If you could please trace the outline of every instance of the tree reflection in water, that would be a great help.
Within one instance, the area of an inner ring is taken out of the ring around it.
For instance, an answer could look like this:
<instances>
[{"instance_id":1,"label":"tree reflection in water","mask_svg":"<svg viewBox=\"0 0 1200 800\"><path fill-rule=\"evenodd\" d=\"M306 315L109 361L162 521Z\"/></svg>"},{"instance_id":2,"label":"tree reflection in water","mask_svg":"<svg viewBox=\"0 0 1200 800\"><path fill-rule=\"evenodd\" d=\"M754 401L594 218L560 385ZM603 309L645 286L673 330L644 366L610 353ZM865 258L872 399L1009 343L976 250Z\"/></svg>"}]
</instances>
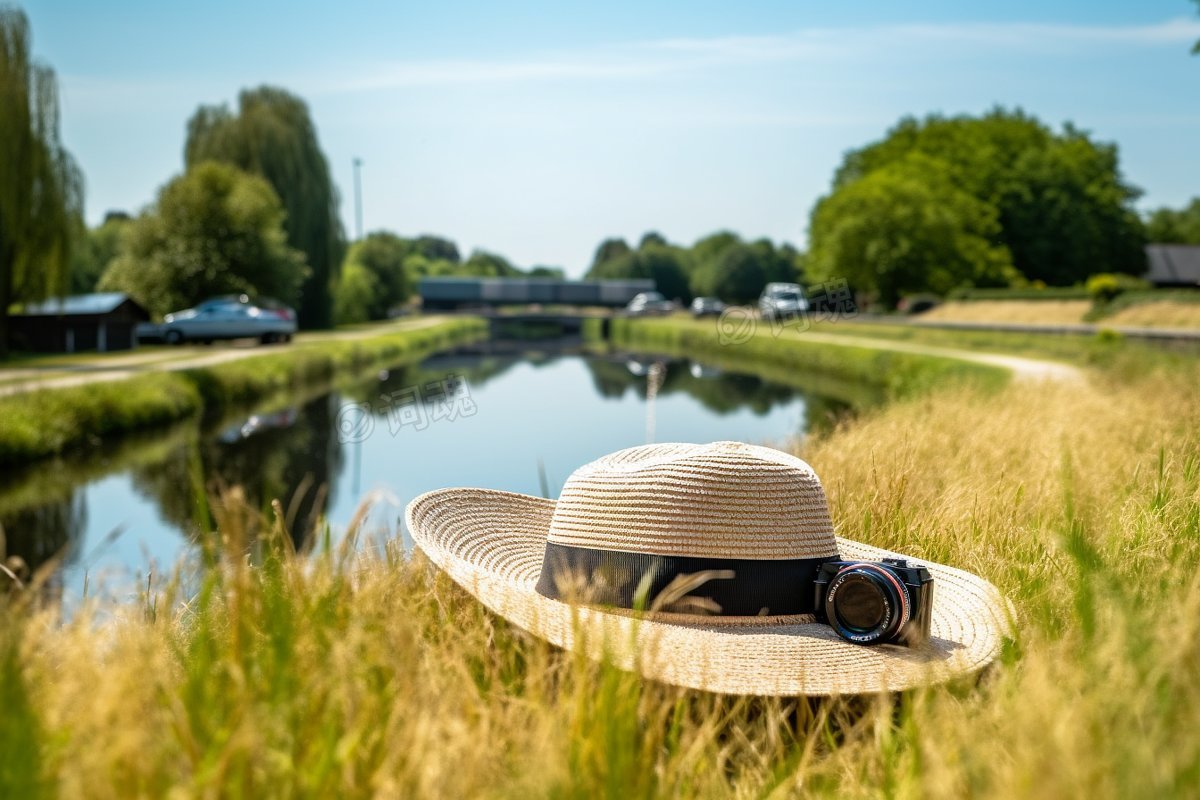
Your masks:
<instances>
[{"instance_id":1,"label":"tree reflection in water","mask_svg":"<svg viewBox=\"0 0 1200 800\"><path fill-rule=\"evenodd\" d=\"M220 427L217 434L195 439L186 447L177 449L161 462L134 470L133 481L139 493L155 502L164 518L178 528L195 534L207 527L212 515L208 500L215 485L242 487L248 504L268 512L272 499L282 501L293 541L299 547L313 532L326 507L327 494L334 490L343 465L343 453L336 436L334 420L341 399L332 392L297 407L259 413Z\"/></svg>"},{"instance_id":2,"label":"tree reflection in water","mask_svg":"<svg viewBox=\"0 0 1200 800\"><path fill-rule=\"evenodd\" d=\"M268 513L275 498L283 504L294 543L302 546L326 512L353 450L338 441L337 413L344 402L370 403L378 416L385 413L386 399L417 386L425 397L450 374L466 380L473 391L520 365L538 369L581 354L540 346L539 353L469 349L435 356L418 365L401 366L338 386L337 391L203 424L196 419L141 436L133 436L5 474L0 495L0 522L6 536L4 556L17 555L33 570L55 556L77 562L88 522L85 487L111 474L128 473L135 491L152 504L169 527L192 538L211 527L212 512L209 499L217 487L240 486L248 503ZM583 358L596 392L604 398L619 398L630 392L645 398L648 367L661 360L664 365L658 397L683 393L695 398L705 409L722 416L744 408L762 416L804 394L807 431L825 429L847 413L851 404L753 376L703 366L689 361L613 354Z\"/></svg>"}]
</instances>

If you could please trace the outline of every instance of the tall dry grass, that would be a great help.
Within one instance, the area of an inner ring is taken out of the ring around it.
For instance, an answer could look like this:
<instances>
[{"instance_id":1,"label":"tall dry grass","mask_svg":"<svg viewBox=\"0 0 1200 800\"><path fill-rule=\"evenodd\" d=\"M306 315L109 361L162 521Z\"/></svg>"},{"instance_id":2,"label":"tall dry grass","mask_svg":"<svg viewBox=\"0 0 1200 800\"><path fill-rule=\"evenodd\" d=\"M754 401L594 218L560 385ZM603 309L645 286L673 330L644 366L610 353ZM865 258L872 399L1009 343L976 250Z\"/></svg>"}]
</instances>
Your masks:
<instances>
[{"instance_id":1,"label":"tall dry grass","mask_svg":"<svg viewBox=\"0 0 1200 800\"><path fill-rule=\"evenodd\" d=\"M1200 329L1200 303L1168 300L1142 302L1122 308L1101 320L1102 324L1141 327L1154 327Z\"/></svg>"},{"instance_id":2,"label":"tall dry grass","mask_svg":"<svg viewBox=\"0 0 1200 800\"><path fill-rule=\"evenodd\" d=\"M1193 797L1200 780L1200 417L1195 400L1200 371L1194 365L1117 382L1098 377L1082 385L1015 385L997 392L948 389L871 412L810 443L804 453L824 479L840 534L976 570L1003 588L1017 608L1020 636L982 679L896 696L823 701L721 698L660 686L550 648L490 616L456 587L393 547L363 552L325 545L309 556L293 555L279 526L243 507L234 491L217 503L216 528L197 570L123 605L88 610L65 624L18 593L8 595L0 635L0 797L176 797L784 797L809 794L849 797Z\"/></svg>"},{"instance_id":3,"label":"tall dry grass","mask_svg":"<svg viewBox=\"0 0 1200 800\"><path fill-rule=\"evenodd\" d=\"M1087 299L1041 299L1037 300L991 300L949 301L921 314L919 319L940 321L1045 324L1081 324L1093 304Z\"/></svg>"}]
</instances>

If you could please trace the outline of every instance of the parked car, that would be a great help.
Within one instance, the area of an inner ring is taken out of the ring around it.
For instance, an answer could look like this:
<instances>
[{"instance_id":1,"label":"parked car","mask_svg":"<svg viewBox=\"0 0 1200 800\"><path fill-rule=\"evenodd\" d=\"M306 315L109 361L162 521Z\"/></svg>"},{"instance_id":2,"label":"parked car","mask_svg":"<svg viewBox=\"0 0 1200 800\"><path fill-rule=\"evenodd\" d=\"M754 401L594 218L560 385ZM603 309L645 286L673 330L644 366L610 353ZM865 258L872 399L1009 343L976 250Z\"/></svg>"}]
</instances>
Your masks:
<instances>
[{"instance_id":1,"label":"parked car","mask_svg":"<svg viewBox=\"0 0 1200 800\"><path fill-rule=\"evenodd\" d=\"M690 311L694 317L714 316L718 316L725 310L726 306L720 299L713 297L697 297L692 302L690 306Z\"/></svg>"},{"instance_id":2,"label":"parked car","mask_svg":"<svg viewBox=\"0 0 1200 800\"><path fill-rule=\"evenodd\" d=\"M193 308L166 314L161 325L139 326L138 333L141 339L161 340L169 344L181 344L187 341L207 343L221 339L258 338L264 344L282 341L290 341L297 328L295 311L290 307L266 298L253 301L245 294L219 297L208 300Z\"/></svg>"},{"instance_id":3,"label":"parked car","mask_svg":"<svg viewBox=\"0 0 1200 800\"><path fill-rule=\"evenodd\" d=\"M808 301L801 286L794 283L768 283L764 289L759 300L760 313L764 319L782 319L796 316L807 313L809 306Z\"/></svg>"},{"instance_id":4,"label":"parked car","mask_svg":"<svg viewBox=\"0 0 1200 800\"><path fill-rule=\"evenodd\" d=\"M643 292L636 295L626 306L626 312L632 315L666 314L675 311L675 305L658 292Z\"/></svg>"}]
</instances>

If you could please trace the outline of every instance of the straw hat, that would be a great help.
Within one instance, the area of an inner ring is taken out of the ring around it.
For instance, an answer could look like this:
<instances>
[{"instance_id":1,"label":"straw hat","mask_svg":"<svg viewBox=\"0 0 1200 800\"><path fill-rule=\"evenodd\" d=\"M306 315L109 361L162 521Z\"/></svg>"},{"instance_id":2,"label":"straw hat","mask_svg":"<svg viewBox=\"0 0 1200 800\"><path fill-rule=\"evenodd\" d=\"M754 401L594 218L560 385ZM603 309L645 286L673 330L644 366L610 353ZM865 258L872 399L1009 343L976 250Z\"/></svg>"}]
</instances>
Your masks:
<instances>
[{"instance_id":1,"label":"straw hat","mask_svg":"<svg viewBox=\"0 0 1200 800\"><path fill-rule=\"evenodd\" d=\"M827 695L896 691L981 669L997 656L1008 626L1005 602L992 584L962 570L923 561L935 581L930 643L919 647L852 644L810 615L812 564L831 559L874 561L901 555L835 536L823 488L813 470L802 460L774 449L731 442L706 444L657 444L622 450L579 468L568 478L558 501L483 489L445 489L418 496L406 509L407 526L415 543L433 562L495 613L560 647L578 648L662 682L719 693L758 695Z\"/></svg>"}]
</instances>

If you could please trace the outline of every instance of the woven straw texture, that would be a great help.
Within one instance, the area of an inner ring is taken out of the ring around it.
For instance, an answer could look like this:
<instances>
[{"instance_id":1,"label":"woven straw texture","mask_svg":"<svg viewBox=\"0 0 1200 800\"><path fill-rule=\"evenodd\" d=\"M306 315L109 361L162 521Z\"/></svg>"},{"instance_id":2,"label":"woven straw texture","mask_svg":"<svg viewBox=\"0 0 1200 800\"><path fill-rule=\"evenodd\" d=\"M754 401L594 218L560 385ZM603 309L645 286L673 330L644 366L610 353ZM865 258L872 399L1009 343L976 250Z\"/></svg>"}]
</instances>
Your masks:
<instances>
[{"instance_id":1,"label":"woven straw texture","mask_svg":"<svg viewBox=\"0 0 1200 800\"><path fill-rule=\"evenodd\" d=\"M625 611L568 605L536 593L546 541L631 552L754 559L835 557L873 561L899 554L835 537L820 482L804 461L772 449L722 441L709 445L652 445L621 451L580 468L568 479L558 501L505 492L474 489L446 489L424 494L410 503L405 514L412 539L430 559L492 611L556 645L610 659L619 666L663 682L717 693L761 695L829 695L897 691L979 670L997 656L1008 625L1005 602L991 584L964 571L923 561L935 579L931 644L918 649L887 645L867 647L844 642L830 627L805 617L709 618L662 615L639 618Z\"/></svg>"}]
</instances>

